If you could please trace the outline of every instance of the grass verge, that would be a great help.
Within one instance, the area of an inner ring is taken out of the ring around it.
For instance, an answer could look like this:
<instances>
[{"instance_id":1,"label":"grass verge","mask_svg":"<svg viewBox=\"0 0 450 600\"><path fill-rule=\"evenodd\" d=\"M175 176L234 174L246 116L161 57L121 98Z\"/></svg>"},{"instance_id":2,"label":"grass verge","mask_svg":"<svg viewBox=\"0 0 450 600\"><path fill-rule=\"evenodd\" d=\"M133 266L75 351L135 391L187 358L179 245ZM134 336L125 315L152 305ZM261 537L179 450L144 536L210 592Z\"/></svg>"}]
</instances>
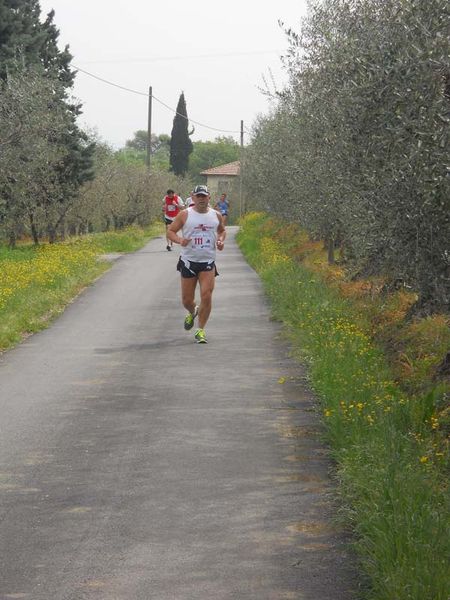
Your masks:
<instances>
[{"instance_id":1,"label":"grass verge","mask_svg":"<svg viewBox=\"0 0 450 600\"><path fill-rule=\"evenodd\" d=\"M420 393L408 395L395 378L390 362L371 334L372 323L358 304L343 296L336 286L331 286L317 269L311 269L298 251L298 235L288 235L285 227L261 214L252 214L243 219L238 241L249 262L259 273L271 302L274 316L284 323L295 354L308 364L311 383L318 396L329 443L335 460L342 518L354 534L356 552L367 584L365 597L374 600L448 600L450 588L450 524L448 498L448 446L443 416L449 387L443 383L423 386Z\"/></svg>"},{"instance_id":2,"label":"grass verge","mask_svg":"<svg viewBox=\"0 0 450 600\"><path fill-rule=\"evenodd\" d=\"M131 252L143 246L149 238L159 235L162 230L158 223L144 230L136 227L131 227L119 232L110 232L74 238L62 243L52 244L44 244L38 247L23 245L13 250L0 246L0 350L4 350L12 346L29 334L41 330L85 287L110 267L111 263L98 259L104 254L118 252Z\"/></svg>"}]
</instances>

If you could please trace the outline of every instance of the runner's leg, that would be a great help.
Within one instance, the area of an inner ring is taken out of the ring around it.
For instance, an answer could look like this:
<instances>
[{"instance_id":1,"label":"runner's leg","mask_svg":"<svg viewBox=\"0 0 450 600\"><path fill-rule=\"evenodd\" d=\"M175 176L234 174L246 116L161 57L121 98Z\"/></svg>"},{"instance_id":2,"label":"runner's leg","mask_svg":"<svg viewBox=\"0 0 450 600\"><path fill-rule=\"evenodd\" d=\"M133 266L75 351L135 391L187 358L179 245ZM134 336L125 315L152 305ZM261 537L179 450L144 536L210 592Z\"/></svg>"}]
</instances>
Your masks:
<instances>
[{"instance_id":1,"label":"runner's leg","mask_svg":"<svg viewBox=\"0 0 450 600\"><path fill-rule=\"evenodd\" d=\"M215 269L211 271L203 271L198 274L199 283L200 285L201 301L199 309L198 322L198 327L202 329L205 327L211 312L212 304L212 295L215 283Z\"/></svg>"},{"instance_id":2,"label":"runner's leg","mask_svg":"<svg viewBox=\"0 0 450 600\"><path fill-rule=\"evenodd\" d=\"M166 246L168 247L173 245L171 241L168 237L167 232L169 225L167 222L165 226L166 228Z\"/></svg>"},{"instance_id":3,"label":"runner's leg","mask_svg":"<svg viewBox=\"0 0 450 600\"><path fill-rule=\"evenodd\" d=\"M195 291L197 283L197 277L188 278L184 277L181 277L181 288L182 302L184 307L193 315L195 308Z\"/></svg>"}]
</instances>

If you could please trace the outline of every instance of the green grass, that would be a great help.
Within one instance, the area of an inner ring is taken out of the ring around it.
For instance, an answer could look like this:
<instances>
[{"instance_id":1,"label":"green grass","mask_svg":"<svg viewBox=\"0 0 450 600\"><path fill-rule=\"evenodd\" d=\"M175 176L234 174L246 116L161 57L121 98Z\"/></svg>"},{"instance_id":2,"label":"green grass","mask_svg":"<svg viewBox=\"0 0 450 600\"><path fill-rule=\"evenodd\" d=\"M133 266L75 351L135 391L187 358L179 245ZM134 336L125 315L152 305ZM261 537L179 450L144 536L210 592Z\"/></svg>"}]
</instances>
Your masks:
<instances>
[{"instance_id":1,"label":"green grass","mask_svg":"<svg viewBox=\"0 0 450 600\"><path fill-rule=\"evenodd\" d=\"M311 384L317 395L327 436L336 465L335 472L340 500L340 516L354 535L356 553L363 580L368 583L363 597L373 600L448 600L450 591L450 526L447 484L443 452L445 445L438 431L433 430L431 418L442 401L442 391L438 388L423 396L409 398L396 385L386 358L365 332L360 314L354 311L350 302L342 298L315 274L289 258L289 249L271 238L266 218L262 215L246 218L237 239L248 260L259 273L271 302L274 316L284 323L295 355L308 364Z\"/></svg>"},{"instance_id":2,"label":"green grass","mask_svg":"<svg viewBox=\"0 0 450 600\"><path fill-rule=\"evenodd\" d=\"M44 245L37 248L31 245L24 245L12 250L0 246L0 336L0 350L10 348L30 334L45 328L52 319L63 311L66 305L82 290L110 267L112 263L99 259L100 255L116 252L132 252L143 246L152 237L162 234L162 227L157 224L146 229L129 228L119 232L110 232L74 238L60 244Z\"/></svg>"},{"instance_id":3,"label":"green grass","mask_svg":"<svg viewBox=\"0 0 450 600\"><path fill-rule=\"evenodd\" d=\"M131 227L119 232L109 232L93 234L90 236L96 245L102 253L125 252L132 252L142 247L145 242L150 238L163 233L163 227L160 223L156 223L143 230L136 227Z\"/></svg>"},{"instance_id":4,"label":"green grass","mask_svg":"<svg viewBox=\"0 0 450 600\"><path fill-rule=\"evenodd\" d=\"M30 245L20 246L14 249L11 249L7 247L0 246L0 265L2 260L9 260L18 262L30 259L35 255L35 251L34 247Z\"/></svg>"}]
</instances>

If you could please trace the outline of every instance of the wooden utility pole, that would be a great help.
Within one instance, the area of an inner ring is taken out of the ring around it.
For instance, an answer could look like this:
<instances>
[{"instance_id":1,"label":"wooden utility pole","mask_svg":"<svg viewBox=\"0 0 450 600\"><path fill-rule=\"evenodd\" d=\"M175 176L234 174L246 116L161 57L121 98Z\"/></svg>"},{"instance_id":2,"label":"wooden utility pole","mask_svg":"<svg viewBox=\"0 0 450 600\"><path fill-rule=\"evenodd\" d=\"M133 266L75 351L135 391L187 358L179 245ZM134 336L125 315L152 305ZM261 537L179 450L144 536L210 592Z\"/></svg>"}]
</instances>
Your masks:
<instances>
[{"instance_id":1,"label":"wooden utility pole","mask_svg":"<svg viewBox=\"0 0 450 600\"><path fill-rule=\"evenodd\" d=\"M149 87L148 106L148 121L147 144L147 153L146 162L148 170L150 173L151 153L151 131L152 109L152 86Z\"/></svg>"},{"instance_id":2,"label":"wooden utility pole","mask_svg":"<svg viewBox=\"0 0 450 600\"><path fill-rule=\"evenodd\" d=\"M242 198L242 186L243 164L243 156L244 134L244 123L241 119L240 136L240 154L239 185L239 216L241 217L244 209Z\"/></svg>"}]
</instances>

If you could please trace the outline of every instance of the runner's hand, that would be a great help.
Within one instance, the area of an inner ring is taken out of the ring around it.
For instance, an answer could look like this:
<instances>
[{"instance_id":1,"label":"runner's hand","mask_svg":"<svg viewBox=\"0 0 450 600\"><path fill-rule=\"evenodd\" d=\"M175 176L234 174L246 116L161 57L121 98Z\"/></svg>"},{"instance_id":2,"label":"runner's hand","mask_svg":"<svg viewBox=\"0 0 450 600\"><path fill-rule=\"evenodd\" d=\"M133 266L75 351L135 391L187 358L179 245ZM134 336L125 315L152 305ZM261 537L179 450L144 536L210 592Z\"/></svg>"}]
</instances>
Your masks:
<instances>
[{"instance_id":1,"label":"runner's hand","mask_svg":"<svg viewBox=\"0 0 450 600\"><path fill-rule=\"evenodd\" d=\"M224 246L224 242L223 241L219 239L216 244L219 251L223 250Z\"/></svg>"}]
</instances>

